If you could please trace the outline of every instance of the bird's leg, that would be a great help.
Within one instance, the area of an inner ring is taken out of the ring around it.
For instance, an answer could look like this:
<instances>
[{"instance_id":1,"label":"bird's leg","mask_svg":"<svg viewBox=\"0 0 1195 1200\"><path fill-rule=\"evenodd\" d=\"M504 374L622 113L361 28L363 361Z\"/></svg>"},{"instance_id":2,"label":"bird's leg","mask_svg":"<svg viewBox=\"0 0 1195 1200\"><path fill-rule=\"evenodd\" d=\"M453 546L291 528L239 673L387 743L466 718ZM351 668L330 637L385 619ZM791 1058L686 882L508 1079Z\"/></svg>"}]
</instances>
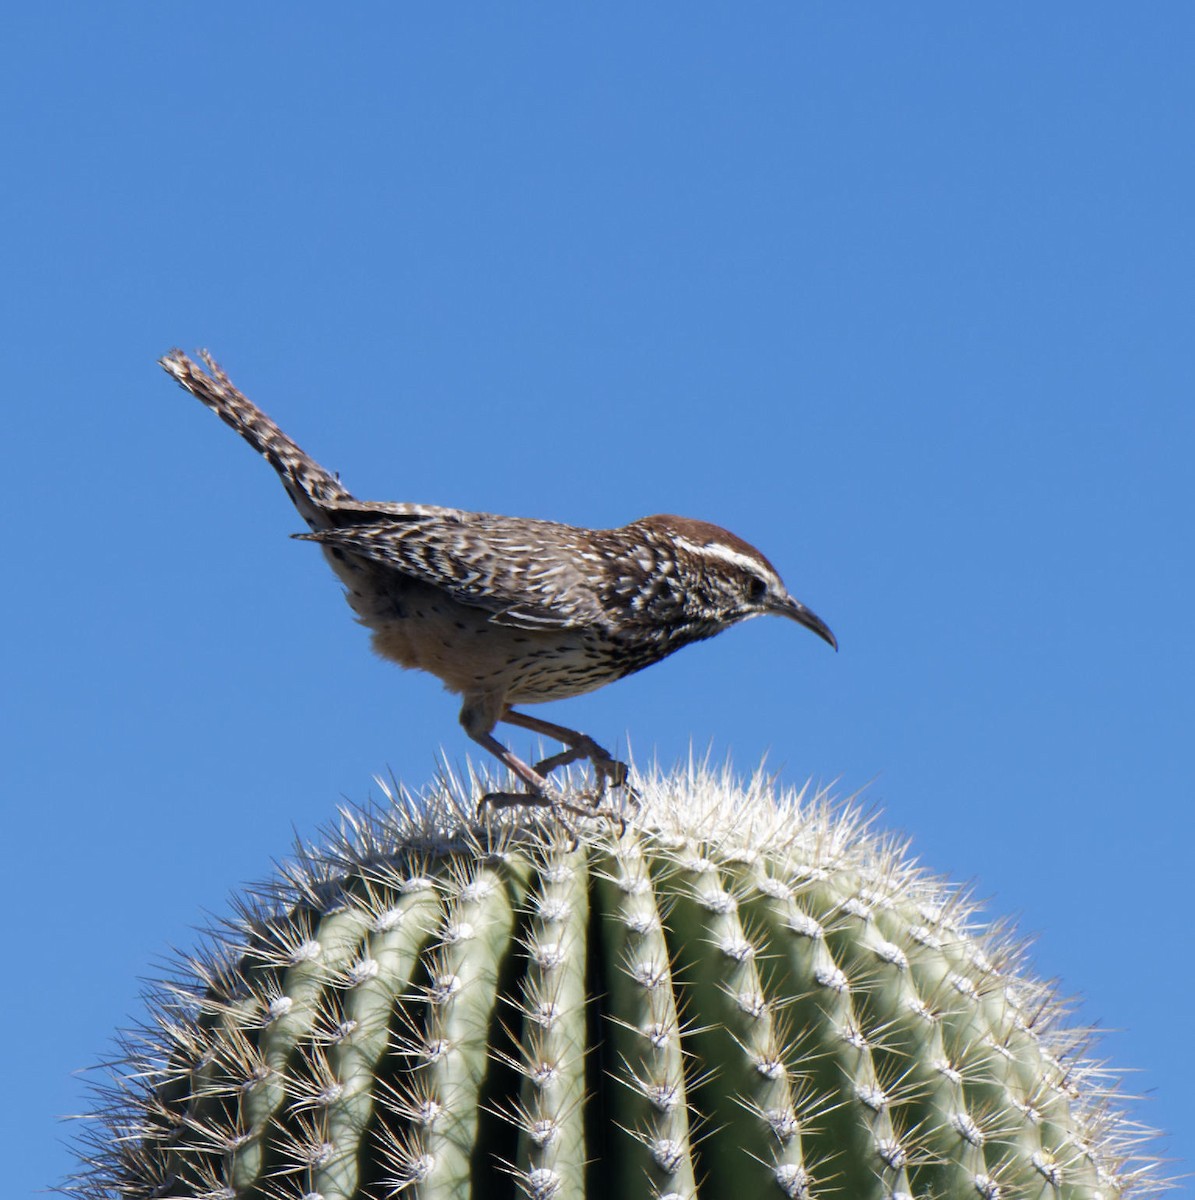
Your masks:
<instances>
[{"instance_id":1,"label":"bird's leg","mask_svg":"<svg viewBox=\"0 0 1195 1200\"><path fill-rule=\"evenodd\" d=\"M638 799L628 782L628 766L615 758L588 735L506 707L499 720L518 726L562 742L569 748L536 764L534 770L543 778L558 767L571 764L583 758L588 759L593 765L598 783L595 800L600 801L604 796L607 785L625 789L625 794L634 801Z\"/></svg>"},{"instance_id":2,"label":"bird's leg","mask_svg":"<svg viewBox=\"0 0 1195 1200\"><path fill-rule=\"evenodd\" d=\"M478 814L488 804L503 807L526 805L549 808L575 838L575 832L565 816L565 812L578 816L595 816L594 808L571 803L555 792L541 773L527 764L494 737L489 730L479 726L484 717L478 710L467 705L461 712L461 723L470 737L493 755L527 785L527 792L497 792L484 794L478 802Z\"/></svg>"},{"instance_id":3,"label":"bird's leg","mask_svg":"<svg viewBox=\"0 0 1195 1200\"><path fill-rule=\"evenodd\" d=\"M507 748L490 733L468 731L471 738L496 757L510 770L527 785L528 791L517 793L488 793L481 798L479 809L488 802L502 806L517 804L529 804L539 806L553 806L553 800L550 796L546 779Z\"/></svg>"}]
</instances>

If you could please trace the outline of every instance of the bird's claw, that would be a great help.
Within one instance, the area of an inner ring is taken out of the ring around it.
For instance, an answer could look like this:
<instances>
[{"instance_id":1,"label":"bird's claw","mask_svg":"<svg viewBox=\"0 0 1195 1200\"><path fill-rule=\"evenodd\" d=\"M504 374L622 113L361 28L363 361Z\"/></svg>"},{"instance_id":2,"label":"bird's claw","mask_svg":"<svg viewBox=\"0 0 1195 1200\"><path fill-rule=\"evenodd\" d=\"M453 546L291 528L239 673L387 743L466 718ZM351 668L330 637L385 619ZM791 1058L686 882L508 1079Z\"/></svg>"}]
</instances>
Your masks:
<instances>
[{"instance_id":1,"label":"bird's claw","mask_svg":"<svg viewBox=\"0 0 1195 1200\"><path fill-rule=\"evenodd\" d=\"M577 742L564 751L540 761L534 768L537 774L545 776L559 767L569 765L583 758L588 759L594 769L597 780L596 796L599 801L604 797L607 787L624 789L626 797L638 808L640 801L639 795L628 782L630 771L628 765L612 757L609 752L587 736L582 736Z\"/></svg>"},{"instance_id":2,"label":"bird's claw","mask_svg":"<svg viewBox=\"0 0 1195 1200\"><path fill-rule=\"evenodd\" d=\"M614 807L603 803L605 788L578 793L579 804L553 791L493 792L483 794L478 803L476 813L479 820L488 805L498 808L524 806L548 808L559 823L566 829L573 839L575 849L580 840L572 819L602 819L618 824L620 839L626 831L626 815ZM639 797L633 796L637 806Z\"/></svg>"},{"instance_id":3,"label":"bird's claw","mask_svg":"<svg viewBox=\"0 0 1195 1200\"><path fill-rule=\"evenodd\" d=\"M477 804L476 815L479 819L488 805L497 808L520 806L554 807L554 799L545 794L528 790L521 792L491 792L483 794Z\"/></svg>"}]
</instances>

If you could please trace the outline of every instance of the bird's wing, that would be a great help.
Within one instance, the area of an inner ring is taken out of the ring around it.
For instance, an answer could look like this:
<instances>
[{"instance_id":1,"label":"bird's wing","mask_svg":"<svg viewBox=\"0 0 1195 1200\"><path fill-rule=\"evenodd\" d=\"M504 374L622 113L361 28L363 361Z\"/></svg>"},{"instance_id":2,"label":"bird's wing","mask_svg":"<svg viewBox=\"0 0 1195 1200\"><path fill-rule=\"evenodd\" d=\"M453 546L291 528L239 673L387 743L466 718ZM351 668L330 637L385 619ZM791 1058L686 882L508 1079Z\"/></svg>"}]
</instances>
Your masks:
<instances>
[{"instance_id":1,"label":"bird's wing","mask_svg":"<svg viewBox=\"0 0 1195 1200\"><path fill-rule=\"evenodd\" d=\"M601 565L600 554L595 556L590 533L559 524L410 505L374 508L369 523L366 506L336 506L351 525L294 536L337 548L440 588L461 603L489 611L493 623L533 630L571 629L604 625L607 619L593 579Z\"/></svg>"},{"instance_id":2,"label":"bird's wing","mask_svg":"<svg viewBox=\"0 0 1195 1200\"><path fill-rule=\"evenodd\" d=\"M329 518L334 526L400 523L423 520L439 519L447 523L462 521L476 515L466 511L442 506L410 502L390 502L358 500L354 497L346 496L325 504Z\"/></svg>"}]
</instances>

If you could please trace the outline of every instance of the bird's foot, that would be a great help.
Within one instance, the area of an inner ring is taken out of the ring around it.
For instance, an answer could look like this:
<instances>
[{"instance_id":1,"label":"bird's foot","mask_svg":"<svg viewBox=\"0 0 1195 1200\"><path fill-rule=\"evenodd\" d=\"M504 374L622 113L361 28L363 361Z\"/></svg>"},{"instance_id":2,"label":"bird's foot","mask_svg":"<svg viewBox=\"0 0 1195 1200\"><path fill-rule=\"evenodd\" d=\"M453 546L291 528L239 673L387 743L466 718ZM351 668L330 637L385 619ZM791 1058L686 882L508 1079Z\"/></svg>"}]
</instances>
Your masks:
<instances>
[{"instance_id":1,"label":"bird's foot","mask_svg":"<svg viewBox=\"0 0 1195 1200\"><path fill-rule=\"evenodd\" d=\"M479 800L476 812L479 820L488 805L496 808L519 807L548 808L559 824L571 837L573 850L579 845L579 834L566 813L577 812L581 815L589 815L588 810L571 804L550 789L530 789L520 792L492 792L484 794Z\"/></svg>"},{"instance_id":2,"label":"bird's foot","mask_svg":"<svg viewBox=\"0 0 1195 1200\"><path fill-rule=\"evenodd\" d=\"M579 840L573 819L602 819L618 824L620 838L625 830L626 820L624 814L612 805L603 804L604 788L578 793L576 802L552 790L513 792L493 792L484 794L477 804L477 816L480 818L486 807L528 807L547 808L572 837L575 845Z\"/></svg>"},{"instance_id":3,"label":"bird's foot","mask_svg":"<svg viewBox=\"0 0 1195 1200\"><path fill-rule=\"evenodd\" d=\"M587 735L578 735L576 740L567 749L536 764L535 770L538 775L545 776L557 768L569 765L581 759L588 759L593 766L597 779L596 797L599 803L604 798L607 787L624 788L626 797L638 808L639 795L629 783L629 767L624 763L613 758L611 754Z\"/></svg>"},{"instance_id":4,"label":"bird's foot","mask_svg":"<svg viewBox=\"0 0 1195 1200\"><path fill-rule=\"evenodd\" d=\"M554 807L556 797L528 790L520 792L492 792L482 795L477 805L476 815L480 818L487 806L498 808L521 806L544 807Z\"/></svg>"}]
</instances>

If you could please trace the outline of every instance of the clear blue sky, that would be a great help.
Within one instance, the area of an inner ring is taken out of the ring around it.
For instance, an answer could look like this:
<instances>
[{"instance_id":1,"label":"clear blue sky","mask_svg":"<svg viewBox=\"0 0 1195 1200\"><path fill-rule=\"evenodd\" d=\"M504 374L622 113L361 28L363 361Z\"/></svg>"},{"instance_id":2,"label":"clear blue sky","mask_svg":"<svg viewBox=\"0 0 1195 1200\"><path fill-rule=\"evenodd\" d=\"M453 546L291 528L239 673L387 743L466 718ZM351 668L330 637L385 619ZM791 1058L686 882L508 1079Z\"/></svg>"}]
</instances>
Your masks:
<instances>
[{"instance_id":1,"label":"clear blue sky","mask_svg":"<svg viewBox=\"0 0 1195 1200\"><path fill-rule=\"evenodd\" d=\"M718 521L764 549L797 594L835 628L840 655L786 621L756 621L591 697L536 710L668 763L706 745L748 770L766 753L788 783L811 778L868 794L929 867L974 886L1036 938L1036 967L1082 999L1079 1019L1114 1029L1101 1048L1143 1094L1140 1119L1175 1132L1160 1148L1191 1166L1192 822L1195 215L1195 8L1188 4L912 5L217 5L27 4L5 15L0 54L3 357L8 533L3 619L6 948L3 1116L12 1196L55 1182L70 1166L57 1117L86 1103L78 1076L138 1012L138 978L277 857L390 770L414 787L471 749L439 684L373 659L315 548L286 539L300 524L268 467L153 365L169 346L209 346L243 388L357 493L606 525L665 510Z\"/></svg>"}]
</instances>

